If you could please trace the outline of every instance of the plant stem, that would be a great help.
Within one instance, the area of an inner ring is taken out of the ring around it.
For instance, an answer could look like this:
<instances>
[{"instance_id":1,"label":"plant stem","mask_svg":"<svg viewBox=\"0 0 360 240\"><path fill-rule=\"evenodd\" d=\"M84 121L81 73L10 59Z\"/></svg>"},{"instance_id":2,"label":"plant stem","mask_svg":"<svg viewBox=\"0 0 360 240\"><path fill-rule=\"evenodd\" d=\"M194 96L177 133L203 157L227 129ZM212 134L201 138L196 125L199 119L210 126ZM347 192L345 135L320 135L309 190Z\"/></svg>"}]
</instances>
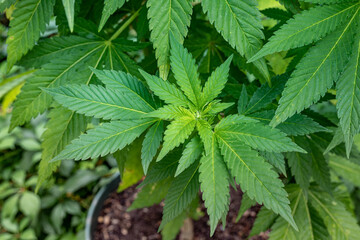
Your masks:
<instances>
[{"instance_id":1,"label":"plant stem","mask_svg":"<svg viewBox=\"0 0 360 240\"><path fill-rule=\"evenodd\" d=\"M134 13L132 15L117 31L113 34L109 40L110 41L114 40L115 39L130 25L135 19L139 14L139 13L141 9L141 8L139 9Z\"/></svg>"}]
</instances>

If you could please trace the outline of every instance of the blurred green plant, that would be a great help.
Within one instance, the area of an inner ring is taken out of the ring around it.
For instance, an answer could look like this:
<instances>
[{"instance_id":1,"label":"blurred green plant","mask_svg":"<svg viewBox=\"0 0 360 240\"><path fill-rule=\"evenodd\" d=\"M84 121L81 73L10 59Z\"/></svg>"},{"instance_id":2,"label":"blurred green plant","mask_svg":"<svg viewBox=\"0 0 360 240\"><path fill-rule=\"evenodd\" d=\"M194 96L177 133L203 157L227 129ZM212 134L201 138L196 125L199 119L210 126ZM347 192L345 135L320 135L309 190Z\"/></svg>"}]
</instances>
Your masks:
<instances>
[{"instance_id":1,"label":"blurred green plant","mask_svg":"<svg viewBox=\"0 0 360 240\"><path fill-rule=\"evenodd\" d=\"M53 178L48 181L36 194L35 190L37 181L37 167L41 157L40 139L44 130L45 118L41 116L33 120L27 127L21 128L17 127L10 133L6 132L9 126L9 116L0 118L0 213L0 240L9 240L21 239L25 240L34 239L59 240L82 239L83 230L85 222L86 212L91 202L93 195L99 188L108 181L107 177L113 175L116 163L114 159L94 159L93 161L75 165L73 161L64 161L60 169Z\"/></svg>"}]
</instances>

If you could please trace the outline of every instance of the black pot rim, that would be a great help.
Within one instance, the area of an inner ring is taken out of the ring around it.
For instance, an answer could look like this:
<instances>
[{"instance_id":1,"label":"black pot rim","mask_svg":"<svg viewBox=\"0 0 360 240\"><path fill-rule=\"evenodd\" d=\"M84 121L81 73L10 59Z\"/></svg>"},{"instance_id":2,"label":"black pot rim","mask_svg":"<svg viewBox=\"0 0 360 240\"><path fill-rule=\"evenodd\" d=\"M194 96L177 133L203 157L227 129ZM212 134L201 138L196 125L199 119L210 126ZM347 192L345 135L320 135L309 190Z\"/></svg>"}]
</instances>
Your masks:
<instances>
[{"instance_id":1,"label":"black pot rim","mask_svg":"<svg viewBox=\"0 0 360 240\"><path fill-rule=\"evenodd\" d=\"M110 182L106 185L101 188L95 196L88 211L86 219L85 232L85 240L93 240L93 234L96 228L97 224L97 219L103 206L104 201L105 201L110 193L117 189L120 182L120 174L116 172L111 178Z\"/></svg>"}]
</instances>

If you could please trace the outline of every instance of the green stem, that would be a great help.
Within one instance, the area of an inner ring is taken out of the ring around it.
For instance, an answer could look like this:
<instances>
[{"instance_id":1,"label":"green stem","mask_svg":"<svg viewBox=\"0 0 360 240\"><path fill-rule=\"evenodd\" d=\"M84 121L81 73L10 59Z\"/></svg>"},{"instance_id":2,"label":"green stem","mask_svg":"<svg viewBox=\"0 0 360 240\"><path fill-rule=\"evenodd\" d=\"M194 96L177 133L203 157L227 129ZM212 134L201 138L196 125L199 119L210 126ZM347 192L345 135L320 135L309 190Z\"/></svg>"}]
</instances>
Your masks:
<instances>
[{"instance_id":1,"label":"green stem","mask_svg":"<svg viewBox=\"0 0 360 240\"><path fill-rule=\"evenodd\" d=\"M141 8L139 9L134 13L132 15L117 31L113 34L109 40L110 41L114 40L115 39L130 25L135 19L139 14L139 13L141 9Z\"/></svg>"}]
</instances>

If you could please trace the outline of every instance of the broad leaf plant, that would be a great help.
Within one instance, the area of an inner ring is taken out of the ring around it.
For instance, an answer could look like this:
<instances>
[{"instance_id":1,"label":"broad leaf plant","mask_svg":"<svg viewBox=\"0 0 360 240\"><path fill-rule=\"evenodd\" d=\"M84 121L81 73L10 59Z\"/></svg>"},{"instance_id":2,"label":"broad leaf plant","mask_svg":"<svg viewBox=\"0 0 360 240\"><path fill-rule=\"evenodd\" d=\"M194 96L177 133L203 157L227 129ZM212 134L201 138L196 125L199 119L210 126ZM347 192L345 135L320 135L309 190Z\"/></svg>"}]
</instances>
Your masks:
<instances>
[{"instance_id":1,"label":"broad leaf plant","mask_svg":"<svg viewBox=\"0 0 360 240\"><path fill-rule=\"evenodd\" d=\"M360 229L354 211L358 209L351 195L360 185L360 155L357 149L360 123L360 2L355 0L300 0L284 1L226 0L107 0L101 1L61 0L5 0L0 3L0 9L11 16L7 40L7 70L11 70L15 64L31 71L14 102L10 130L27 122L39 114L46 113L49 119L42 140L42 159L39 165L38 189L58 169L61 161L99 158L112 154L117 160L122 179L121 190L138 182L145 175L140 191L130 210L147 206L164 201L163 218L160 227L165 239L173 239L176 235L168 234L170 228L179 230L185 218L195 216L202 198L209 218L210 236L214 233L220 221L225 228L230 201L230 188L239 186L243 193L239 216L256 203L262 205L252 229L251 236L270 229L270 239L357 239ZM45 35L50 21L57 23L55 34ZM270 8L259 8L271 4Z\"/></svg>"}]
</instances>

